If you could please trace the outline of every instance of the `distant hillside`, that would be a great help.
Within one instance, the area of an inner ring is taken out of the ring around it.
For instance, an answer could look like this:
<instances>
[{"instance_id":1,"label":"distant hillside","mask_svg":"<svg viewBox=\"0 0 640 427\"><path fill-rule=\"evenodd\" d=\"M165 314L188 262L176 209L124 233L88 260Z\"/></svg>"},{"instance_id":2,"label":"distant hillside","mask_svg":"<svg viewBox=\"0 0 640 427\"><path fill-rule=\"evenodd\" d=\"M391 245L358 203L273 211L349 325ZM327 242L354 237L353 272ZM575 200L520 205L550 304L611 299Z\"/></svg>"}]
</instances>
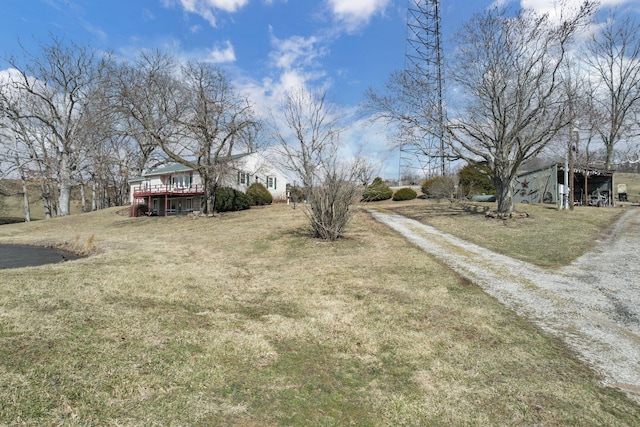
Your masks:
<instances>
[{"instance_id":1,"label":"distant hillside","mask_svg":"<svg viewBox=\"0 0 640 427\"><path fill-rule=\"evenodd\" d=\"M628 201L632 202L636 202L640 201L640 174L634 173L616 173L614 176L614 184L616 188L614 188L614 192L617 198L617 184L627 184L627 193Z\"/></svg>"},{"instance_id":2,"label":"distant hillside","mask_svg":"<svg viewBox=\"0 0 640 427\"><path fill-rule=\"evenodd\" d=\"M20 181L11 179L0 180L0 225L9 223L24 222L24 213L22 187ZM36 185L29 185L29 196L31 219L35 221L45 218L41 197L40 188ZM79 194L77 191L72 191L71 214L76 214L82 212Z\"/></svg>"}]
</instances>

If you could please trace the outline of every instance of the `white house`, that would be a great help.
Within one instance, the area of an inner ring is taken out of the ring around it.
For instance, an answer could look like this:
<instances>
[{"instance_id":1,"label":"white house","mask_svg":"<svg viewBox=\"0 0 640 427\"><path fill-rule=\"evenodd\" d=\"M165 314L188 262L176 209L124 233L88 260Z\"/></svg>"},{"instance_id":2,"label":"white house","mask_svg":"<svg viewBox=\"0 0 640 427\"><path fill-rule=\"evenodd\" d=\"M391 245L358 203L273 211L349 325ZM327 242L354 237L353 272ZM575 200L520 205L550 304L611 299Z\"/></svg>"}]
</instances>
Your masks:
<instances>
[{"instance_id":1,"label":"white house","mask_svg":"<svg viewBox=\"0 0 640 427\"><path fill-rule=\"evenodd\" d=\"M161 215L181 214L200 210L205 202L204 187L197 172L186 166L177 163L173 163L150 171L141 176L130 180L130 200L132 207L132 215L136 212L137 206L146 205L150 214ZM251 184L258 182L263 184L273 196L274 201L282 201L286 200L287 177L261 154L255 153L240 154L232 156L229 163L230 171L219 185L236 189L245 192Z\"/></svg>"}]
</instances>

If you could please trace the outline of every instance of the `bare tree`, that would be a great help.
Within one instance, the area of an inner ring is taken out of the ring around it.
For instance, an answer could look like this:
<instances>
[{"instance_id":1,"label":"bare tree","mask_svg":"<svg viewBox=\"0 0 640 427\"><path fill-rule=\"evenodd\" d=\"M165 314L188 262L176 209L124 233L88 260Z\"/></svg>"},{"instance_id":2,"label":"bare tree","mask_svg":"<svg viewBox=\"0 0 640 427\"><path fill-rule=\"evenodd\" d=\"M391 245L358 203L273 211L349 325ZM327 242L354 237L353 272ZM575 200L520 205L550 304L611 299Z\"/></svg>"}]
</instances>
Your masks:
<instances>
[{"instance_id":1,"label":"bare tree","mask_svg":"<svg viewBox=\"0 0 640 427\"><path fill-rule=\"evenodd\" d=\"M396 144L398 148L407 147L415 147L418 153L432 159L444 158L445 154L441 149L440 142L444 137L441 109L442 105L438 98L432 95L437 92L433 79L420 72L407 71L393 71L382 89L368 88L360 107L362 114L370 114L373 121L381 121L394 127ZM446 157L451 157L451 153L447 153Z\"/></svg>"},{"instance_id":2,"label":"bare tree","mask_svg":"<svg viewBox=\"0 0 640 427\"><path fill-rule=\"evenodd\" d=\"M4 175L10 176L12 174L18 174L22 186L23 204L25 222L31 222L31 214L28 189L29 159L25 152L23 146L19 141L19 134L13 126L16 124L8 120L9 111L4 108L0 111L5 111L4 117L0 116L0 165L6 165L0 169L0 179ZM0 106L5 103L3 101ZM0 102L2 97L0 95Z\"/></svg>"},{"instance_id":3,"label":"bare tree","mask_svg":"<svg viewBox=\"0 0 640 427\"><path fill-rule=\"evenodd\" d=\"M314 184L319 169L326 161L325 156L337 146L340 130L336 117L331 110L331 106L327 103L326 91L309 92L303 86L288 91L279 108L278 117L271 116L271 129L272 137L276 142L275 149L284 160L283 166L295 174L300 178L305 189L311 188Z\"/></svg>"},{"instance_id":4,"label":"bare tree","mask_svg":"<svg viewBox=\"0 0 640 427\"><path fill-rule=\"evenodd\" d=\"M622 18L613 13L599 32L595 33L586 45L586 52L582 57L589 70L594 77L593 99L594 115L599 120L594 120L593 124L606 150L605 166L607 170L611 169L615 146L622 140L638 137L638 119L640 112L640 24L628 15Z\"/></svg>"},{"instance_id":5,"label":"bare tree","mask_svg":"<svg viewBox=\"0 0 640 427\"><path fill-rule=\"evenodd\" d=\"M6 173L16 172L22 180L25 221L30 221L31 213L28 194L28 182L33 181L40 183L45 218L51 218L55 205L52 199L53 190L54 170L55 161L48 152L50 147L46 133L42 129L42 125L37 120L29 119L20 119L21 112L25 111L23 93L17 91L9 84L3 84L0 88L0 102L2 106L3 116L0 125L0 158L10 165Z\"/></svg>"},{"instance_id":6,"label":"bare tree","mask_svg":"<svg viewBox=\"0 0 640 427\"><path fill-rule=\"evenodd\" d=\"M83 141L79 138L80 126L88 100L87 95L98 81L100 60L90 47L77 45L73 43L67 45L60 39L53 37L50 44L41 46L41 51L39 57L24 51L22 56L28 60L23 64L15 56L7 59L9 63L18 73L10 76L12 89L19 92L25 101L16 113L15 120L34 121L41 125L41 131L46 134L47 142L55 151L58 192L57 216L69 215L73 172L77 165L79 148Z\"/></svg>"},{"instance_id":7,"label":"bare tree","mask_svg":"<svg viewBox=\"0 0 640 427\"><path fill-rule=\"evenodd\" d=\"M594 11L596 4L585 0L577 10L564 9L559 20L553 20L547 15L540 15L530 10L521 10L511 17L505 8L491 8L473 17L457 35L458 48L451 64L450 76L458 95L456 118L447 127L452 139L452 147L460 157L473 161L484 160L493 172L497 194L498 212L505 213L513 211L512 186L520 165L542 151L571 121L565 99L562 95L560 70L573 35L585 24Z\"/></svg>"},{"instance_id":8,"label":"bare tree","mask_svg":"<svg viewBox=\"0 0 640 427\"><path fill-rule=\"evenodd\" d=\"M303 184L309 207L307 212L311 229L315 237L333 241L342 236L352 214L351 208L358 190L358 179L368 174L364 169L366 165L362 160L357 159L353 162L342 162L338 160L339 138L340 130L338 120L326 98L326 91L310 92L301 87L288 91L279 109L277 117L272 114L271 123L272 136L276 142L275 148L283 158L283 166L297 176Z\"/></svg>"},{"instance_id":9,"label":"bare tree","mask_svg":"<svg viewBox=\"0 0 640 427\"><path fill-rule=\"evenodd\" d=\"M123 65L120 69L119 107L137 131L131 136L140 137L149 143L161 148L169 159L194 169L199 174L204 185L207 202L206 212L214 212L216 188L232 166L232 153L243 145L254 146L251 138L256 135L253 131L258 124L254 117L251 104L237 94L225 73L207 62L196 62L180 66L176 60L166 53L158 52L145 52L134 66Z\"/></svg>"},{"instance_id":10,"label":"bare tree","mask_svg":"<svg viewBox=\"0 0 640 427\"><path fill-rule=\"evenodd\" d=\"M336 155L331 154L331 161L327 158L323 166L321 181L310 188L308 194L309 210L306 211L314 237L333 241L343 236L349 221L352 217L352 206L360 191L356 179L358 169L350 162L339 162Z\"/></svg>"}]
</instances>

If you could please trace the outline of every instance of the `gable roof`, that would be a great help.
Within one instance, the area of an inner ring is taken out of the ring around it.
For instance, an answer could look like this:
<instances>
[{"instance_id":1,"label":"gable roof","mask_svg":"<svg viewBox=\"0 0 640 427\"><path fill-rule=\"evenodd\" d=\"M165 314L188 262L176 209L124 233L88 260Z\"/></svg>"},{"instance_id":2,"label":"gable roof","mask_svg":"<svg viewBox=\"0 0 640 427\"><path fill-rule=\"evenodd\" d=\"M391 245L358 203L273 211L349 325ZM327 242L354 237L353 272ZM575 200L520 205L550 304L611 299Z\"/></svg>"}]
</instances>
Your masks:
<instances>
[{"instance_id":1,"label":"gable roof","mask_svg":"<svg viewBox=\"0 0 640 427\"><path fill-rule=\"evenodd\" d=\"M170 175L176 173L191 172L194 170L187 166L174 162L151 170L142 174L142 176L130 179L129 182L138 182L143 181L149 177L165 175ZM286 174L282 173L282 171L262 155L258 152L252 152L250 153L243 153L231 155L228 161L235 161L247 157L256 155L268 162L270 168L274 169L278 173L286 177Z\"/></svg>"},{"instance_id":2,"label":"gable roof","mask_svg":"<svg viewBox=\"0 0 640 427\"><path fill-rule=\"evenodd\" d=\"M144 177L171 174L171 173L186 172L193 171L193 169L187 166L173 162L175 163L170 163L147 172L142 175ZM238 154L230 155L229 160L233 161L247 156L255 153L242 153Z\"/></svg>"},{"instance_id":3,"label":"gable roof","mask_svg":"<svg viewBox=\"0 0 640 427\"><path fill-rule=\"evenodd\" d=\"M184 165L177 163L172 163L167 165L160 167L148 172L143 174L144 177L160 175L164 175L179 172L188 172L193 170L193 169Z\"/></svg>"}]
</instances>

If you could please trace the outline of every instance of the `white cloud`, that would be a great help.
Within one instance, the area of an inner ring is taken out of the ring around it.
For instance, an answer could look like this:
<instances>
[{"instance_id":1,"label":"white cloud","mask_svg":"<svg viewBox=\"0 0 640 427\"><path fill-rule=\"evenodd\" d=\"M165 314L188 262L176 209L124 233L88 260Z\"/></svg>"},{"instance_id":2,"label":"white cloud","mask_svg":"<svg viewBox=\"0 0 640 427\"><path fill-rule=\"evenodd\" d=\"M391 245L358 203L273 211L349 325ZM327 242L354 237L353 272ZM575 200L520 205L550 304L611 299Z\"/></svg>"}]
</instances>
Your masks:
<instances>
[{"instance_id":1,"label":"white cloud","mask_svg":"<svg viewBox=\"0 0 640 427\"><path fill-rule=\"evenodd\" d=\"M383 13L390 2L389 0L327 0L328 5L336 20L344 24L349 31L355 30L367 24L374 15Z\"/></svg>"},{"instance_id":2,"label":"white cloud","mask_svg":"<svg viewBox=\"0 0 640 427\"><path fill-rule=\"evenodd\" d=\"M107 33L100 28L88 22L81 18L79 18L79 20L86 31L92 34L99 40L104 43L108 38Z\"/></svg>"},{"instance_id":3,"label":"white cloud","mask_svg":"<svg viewBox=\"0 0 640 427\"><path fill-rule=\"evenodd\" d=\"M248 4L249 0L162 0L162 4L166 7L172 6L177 2L186 12L199 15L207 21L208 21L211 26L216 27L217 24L215 12L220 11L231 13L236 12L247 4Z\"/></svg>"},{"instance_id":4,"label":"white cloud","mask_svg":"<svg viewBox=\"0 0 640 427\"><path fill-rule=\"evenodd\" d=\"M274 49L269 55L273 65L278 68L286 70L294 68L307 67L313 67L316 63L317 59L327 54L327 49L323 45L323 41L319 38L315 36L306 37L296 36L286 39L279 39L272 34L271 38L271 42Z\"/></svg>"},{"instance_id":5,"label":"white cloud","mask_svg":"<svg viewBox=\"0 0 640 427\"><path fill-rule=\"evenodd\" d=\"M146 8L144 8L142 12L142 19L145 21L152 21L156 19L155 15L148 9Z\"/></svg>"},{"instance_id":6,"label":"white cloud","mask_svg":"<svg viewBox=\"0 0 640 427\"><path fill-rule=\"evenodd\" d=\"M558 16L560 8L560 2L557 0L520 0L520 6L523 8L527 8L532 9L540 13L549 13L552 18ZM625 4L632 4L638 0L600 0L600 7L603 8L613 7ZM490 7L501 7L513 2L515 0L494 0ZM566 0L566 6L570 8L577 8L582 4L584 0Z\"/></svg>"},{"instance_id":7,"label":"white cloud","mask_svg":"<svg viewBox=\"0 0 640 427\"><path fill-rule=\"evenodd\" d=\"M230 41L226 41L223 48L217 47L211 50L209 54L206 59L214 63L223 63L234 62L236 59L235 52L233 46Z\"/></svg>"},{"instance_id":8,"label":"white cloud","mask_svg":"<svg viewBox=\"0 0 640 427\"><path fill-rule=\"evenodd\" d=\"M521 0L521 8L530 8L541 13L549 13L551 18L559 16L560 6L558 1L540 0ZM600 0L600 4L601 8L612 7L634 2L638 0ZM568 8L577 9L582 4L584 0L566 0L566 4Z\"/></svg>"}]
</instances>

